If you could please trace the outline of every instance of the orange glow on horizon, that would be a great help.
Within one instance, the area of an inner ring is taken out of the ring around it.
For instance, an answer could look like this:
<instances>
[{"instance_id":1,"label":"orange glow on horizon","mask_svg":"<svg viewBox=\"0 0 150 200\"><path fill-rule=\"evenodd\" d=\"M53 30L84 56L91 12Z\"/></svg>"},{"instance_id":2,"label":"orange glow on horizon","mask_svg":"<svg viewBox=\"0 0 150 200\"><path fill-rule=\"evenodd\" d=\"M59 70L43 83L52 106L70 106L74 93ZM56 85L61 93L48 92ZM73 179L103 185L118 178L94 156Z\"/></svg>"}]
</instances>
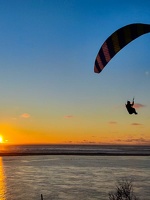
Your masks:
<instances>
[{"instance_id":1,"label":"orange glow on horizon","mask_svg":"<svg viewBox=\"0 0 150 200\"><path fill-rule=\"evenodd\" d=\"M143 137L141 137L141 126L135 125L131 125L120 130L118 124L113 122L113 123L106 124L102 127L92 125L80 126L76 129L73 127L68 127L62 126L65 124L55 127L46 125L41 127L35 126L24 126L21 124L17 124L7 123L1 124L0 129L1 127L0 143L4 145L7 144L17 145L18 144L22 145L27 144L70 144L75 144L106 145L146 145L150 144L149 134L147 132L143 133ZM129 133L131 129L133 129L131 134Z\"/></svg>"}]
</instances>

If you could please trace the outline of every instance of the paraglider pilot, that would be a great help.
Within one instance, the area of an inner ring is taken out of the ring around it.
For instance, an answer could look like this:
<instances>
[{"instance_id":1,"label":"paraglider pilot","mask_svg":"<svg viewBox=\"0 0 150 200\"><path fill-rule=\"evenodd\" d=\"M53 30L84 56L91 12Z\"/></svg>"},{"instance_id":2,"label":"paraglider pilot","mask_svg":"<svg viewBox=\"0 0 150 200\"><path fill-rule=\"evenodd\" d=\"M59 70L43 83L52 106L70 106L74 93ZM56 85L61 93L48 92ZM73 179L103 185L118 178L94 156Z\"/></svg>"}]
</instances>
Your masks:
<instances>
[{"instance_id":1,"label":"paraglider pilot","mask_svg":"<svg viewBox=\"0 0 150 200\"><path fill-rule=\"evenodd\" d=\"M127 109L129 113L130 114L134 114L132 113L137 114L138 114L135 109L134 107L133 109L134 101L134 97L132 103L129 102L131 101L127 101L127 104L125 104Z\"/></svg>"}]
</instances>

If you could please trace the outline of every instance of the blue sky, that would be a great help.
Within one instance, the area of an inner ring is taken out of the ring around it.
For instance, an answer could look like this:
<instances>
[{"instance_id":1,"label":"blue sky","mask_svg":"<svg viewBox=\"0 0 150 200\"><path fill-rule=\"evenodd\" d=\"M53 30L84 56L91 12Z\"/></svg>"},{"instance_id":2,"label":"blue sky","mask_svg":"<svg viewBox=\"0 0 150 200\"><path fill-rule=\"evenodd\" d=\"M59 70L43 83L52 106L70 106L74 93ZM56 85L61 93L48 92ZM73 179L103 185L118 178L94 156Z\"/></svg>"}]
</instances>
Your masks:
<instances>
[{"instance_id":1,"label":"blue sky","mask_svg":"<svg viewBox=\"0 0 150 200\"><path fill-rule=\"evenodd\" d=\"M1 94L0 103L0 122L1 134L7 140L13 143L17 143L16 137L20 137L19 141L23 140L21 136L28 142L39 142L41 137L41 142L73 142L77 143L88 142L116 142L117 140L126 141L130 139L149 142L150 138L149 134L150 106L150 63L149 50L150 34L147 34L137 39L127 46L113 58L101 74L95 74L93 69L95 58L100 47L107 37L120 27L133 23L145 23L150 24L150 12L149 14L150 3L148 0L142 1L137 0L123 1L108 0L104 1L100 0L5 0L0 0L0 65L0 90ZM139 116L129 116L124 107L126 100L132 100L134 95L136 103L143 105L138 111ZM39 135L36 139L36 131ZM54 139L56 136L61 139Z\"/></svg>"}]
</instances>

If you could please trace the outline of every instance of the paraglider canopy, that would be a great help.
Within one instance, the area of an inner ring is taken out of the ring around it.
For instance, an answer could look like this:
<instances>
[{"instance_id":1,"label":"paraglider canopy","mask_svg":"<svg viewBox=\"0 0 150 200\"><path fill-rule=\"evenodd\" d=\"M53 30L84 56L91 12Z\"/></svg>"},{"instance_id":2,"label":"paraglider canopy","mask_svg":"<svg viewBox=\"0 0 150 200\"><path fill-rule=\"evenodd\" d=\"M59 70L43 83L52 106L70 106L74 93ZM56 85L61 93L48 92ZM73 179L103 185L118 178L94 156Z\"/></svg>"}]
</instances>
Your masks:
<instances>
[{"instance_id":1,"label":"paraglider canopy","mask_svg":"<svg viewBox=\"0 0 150 200\"><path fill-rule=\"evenodd\" d=\"M150 32L150 24L147 24L137 23L135 24L131 24L123 27L114 32L113 34L108 37L101 47L99 51L95 60L94 71L96 73L100 73L110 60L124 47L135 39L142 35Z\"/></svg>"}]
</instances>

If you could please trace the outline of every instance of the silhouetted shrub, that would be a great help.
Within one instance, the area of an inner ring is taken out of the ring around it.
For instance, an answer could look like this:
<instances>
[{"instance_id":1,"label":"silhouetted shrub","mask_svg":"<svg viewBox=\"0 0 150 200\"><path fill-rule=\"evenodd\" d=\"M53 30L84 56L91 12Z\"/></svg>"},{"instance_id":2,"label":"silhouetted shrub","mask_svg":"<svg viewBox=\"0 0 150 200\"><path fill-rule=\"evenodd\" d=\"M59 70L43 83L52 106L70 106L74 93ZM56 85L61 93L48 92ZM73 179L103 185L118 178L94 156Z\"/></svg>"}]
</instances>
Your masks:
<instances>
[{"instance_id":1,"label":"silhouetted shrub","mask_svg":"<svg viewBox=\"0 0 150 200\"><path fill-rule=\"evenodd\" d=\"M140 200L140 199L136 197L133 190L133 186L132 181L124 180L120 181L118 181L116 185L116 188L114 192L110 192L109 195L109 200Z\"/></svg>"}]
</instances>

